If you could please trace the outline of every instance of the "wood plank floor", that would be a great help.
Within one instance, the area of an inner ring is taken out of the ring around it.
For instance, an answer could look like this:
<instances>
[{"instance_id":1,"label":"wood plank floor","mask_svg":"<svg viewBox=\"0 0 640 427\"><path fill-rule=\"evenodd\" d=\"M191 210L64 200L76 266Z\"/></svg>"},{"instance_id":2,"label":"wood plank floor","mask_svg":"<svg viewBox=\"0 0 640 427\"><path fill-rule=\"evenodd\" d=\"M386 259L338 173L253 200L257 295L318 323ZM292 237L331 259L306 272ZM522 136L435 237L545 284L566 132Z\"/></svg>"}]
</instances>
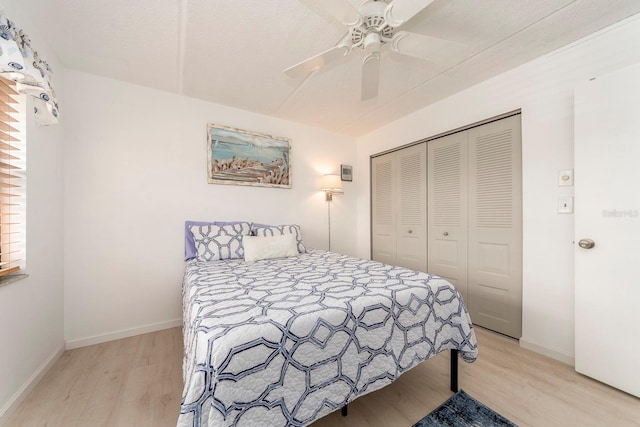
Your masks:
<instances>
[{"instance_id":1,"label":"wood plank floor","mask_svg":"<svg viewBox=\"0 0 640 427\"><path fill-rule=\"evenodd\" d=\"M65 426L176 426L182 387L182 340L180 327L65 352L9 420L7 426ZM521 426L640 426L640 399L634 397L578 374L571 367L519 347L515 341L476 327L480 351L479 359L473 364L460 363L460 385L467 393ZM358 399L349 406L349 415L345 418L337 411L317 421L313 427L334 426L411 426L449 397L448 352L425 362L403 375L392 385ZM630 358L630 369L637 369Z\"/></svg>"}]
</instances>

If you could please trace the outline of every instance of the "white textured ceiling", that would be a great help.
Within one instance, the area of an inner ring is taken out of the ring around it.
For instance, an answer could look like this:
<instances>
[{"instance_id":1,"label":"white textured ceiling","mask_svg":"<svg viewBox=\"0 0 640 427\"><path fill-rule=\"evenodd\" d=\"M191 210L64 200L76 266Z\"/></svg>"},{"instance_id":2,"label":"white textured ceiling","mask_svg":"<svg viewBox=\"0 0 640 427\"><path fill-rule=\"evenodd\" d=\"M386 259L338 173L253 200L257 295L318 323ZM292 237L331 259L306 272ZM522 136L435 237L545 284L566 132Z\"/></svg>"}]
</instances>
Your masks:
<instances>
[{"instance_id":1,"label":"white textured ceiling","mask_svg":"<svg viewBox=\"0 0 640 427\"><path fill-rule=\"evenodd\" d=\"M348 56L313 73L309 78L292 79L283 74L284 69L335 45L347 31L342 23L327 10L327 0L26 0L24 6L66 67L247 110L300 122L351 135L360 135L441 99L592 33L640 11L640 0L436 0L401 29L459 42L468 46L469 55L455 66L445 69L437 64L397 54L383 46L378 99L360 102L361 53L357 48ZM361 0L342 0L357 7Z\"/></svg>"}]
</instances>

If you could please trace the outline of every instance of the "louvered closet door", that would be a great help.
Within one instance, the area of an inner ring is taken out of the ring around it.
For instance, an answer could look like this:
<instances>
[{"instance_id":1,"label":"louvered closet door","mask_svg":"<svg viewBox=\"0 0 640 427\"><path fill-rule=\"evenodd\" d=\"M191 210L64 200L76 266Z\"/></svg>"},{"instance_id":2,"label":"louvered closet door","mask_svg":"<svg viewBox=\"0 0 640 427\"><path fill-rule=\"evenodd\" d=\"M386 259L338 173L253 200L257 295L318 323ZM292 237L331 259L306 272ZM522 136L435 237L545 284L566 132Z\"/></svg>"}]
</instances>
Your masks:
<instances>
[{"instance_id":1,"label":"louvered closet door","mask_svg":"<svg viewBox=\"0 0 640 427\"><path fill-rule=\"evenodd\" d=\"M522 298L522 251L521 146L520 114L469 130L469 202L468 305L472 320L477 324L516 338L521 338Z\"/></svg>"},{"instance_id":2,"label":"louvered closet door","mask_svg":"<svg viewBox=\"0 0 640 427\"><path fill-rule=\"evenodd\" d=\"M467 297L467 148L468 132L464 131L434 140L429 142L428 153L428 265L429 273L441 276L456 286L466 301Z\"/></svg>"},{"instance_id":3,"label":"louvered closet door","mask_svg":"<svg viewBox=\"0 0 640 427\"><path fill-rule=\"evenodd\" d=\"M396 265L424 272L427 272L426 209L426 144L422 143L395 152L397 165L397 193L398 197L397 204L398 209L396 230L397 240L396 246L397 250L397 256Z\"/></svg>"},{"instance_id":4,"label":"louvered closet door","mask_svg":"<svg viewBox=\"0 0 640 427\"><path fill-rule=\"evenodd\" d=\"M371 162L372 190L372 260L394 265L396 264L396 246L394 200L394 176L395 172L394 161L394 153L390 153L385 155L373 158Z\"/></svg>"}]
</instances>

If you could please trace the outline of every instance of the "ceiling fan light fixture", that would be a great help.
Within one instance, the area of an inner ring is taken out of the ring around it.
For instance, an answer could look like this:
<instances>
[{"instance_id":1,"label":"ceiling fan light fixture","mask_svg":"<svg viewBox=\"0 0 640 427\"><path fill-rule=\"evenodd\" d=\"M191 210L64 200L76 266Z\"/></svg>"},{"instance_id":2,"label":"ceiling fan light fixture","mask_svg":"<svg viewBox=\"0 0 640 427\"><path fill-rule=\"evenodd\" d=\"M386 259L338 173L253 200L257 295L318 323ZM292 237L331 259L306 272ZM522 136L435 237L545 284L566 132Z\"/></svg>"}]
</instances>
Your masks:
<instances>
[{"instance_id":1,"label":"ceiling fan light fixture","mask_svg":"<svg viewBox=\"0 0 640 427\"><path fill-rule=\"evenodd\" d=\"M368 52L377 52L381 46L382 42L380 34L375 32L371 32L366 35L364 41L363 46L364 44L364 49Z\"/></svg>"}]
</instances>

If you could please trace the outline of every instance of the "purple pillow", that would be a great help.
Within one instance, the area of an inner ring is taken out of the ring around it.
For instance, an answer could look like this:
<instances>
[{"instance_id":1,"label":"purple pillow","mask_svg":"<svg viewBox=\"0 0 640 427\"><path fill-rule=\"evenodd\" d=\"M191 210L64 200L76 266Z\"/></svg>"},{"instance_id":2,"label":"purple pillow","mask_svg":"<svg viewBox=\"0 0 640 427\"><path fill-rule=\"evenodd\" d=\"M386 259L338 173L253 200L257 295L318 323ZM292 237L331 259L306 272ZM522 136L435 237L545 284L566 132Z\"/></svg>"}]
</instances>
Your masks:
<instances>
[{"instance_id":1,"label":"purple pillow","mask_svg":"<svg viewBox=\"0 0 640 427\"><path fill-rule=\"evenodd\" d=\"M249 228L252 224L245 221L219 222L203 221L185 221L185 261L196 257L197 252L195 246L195 242L192 234L189 227L193 225L199 226L214 225L219 226L232 225L240 223L244 223L249 224Z\"/></svg>"}]
</instances>

